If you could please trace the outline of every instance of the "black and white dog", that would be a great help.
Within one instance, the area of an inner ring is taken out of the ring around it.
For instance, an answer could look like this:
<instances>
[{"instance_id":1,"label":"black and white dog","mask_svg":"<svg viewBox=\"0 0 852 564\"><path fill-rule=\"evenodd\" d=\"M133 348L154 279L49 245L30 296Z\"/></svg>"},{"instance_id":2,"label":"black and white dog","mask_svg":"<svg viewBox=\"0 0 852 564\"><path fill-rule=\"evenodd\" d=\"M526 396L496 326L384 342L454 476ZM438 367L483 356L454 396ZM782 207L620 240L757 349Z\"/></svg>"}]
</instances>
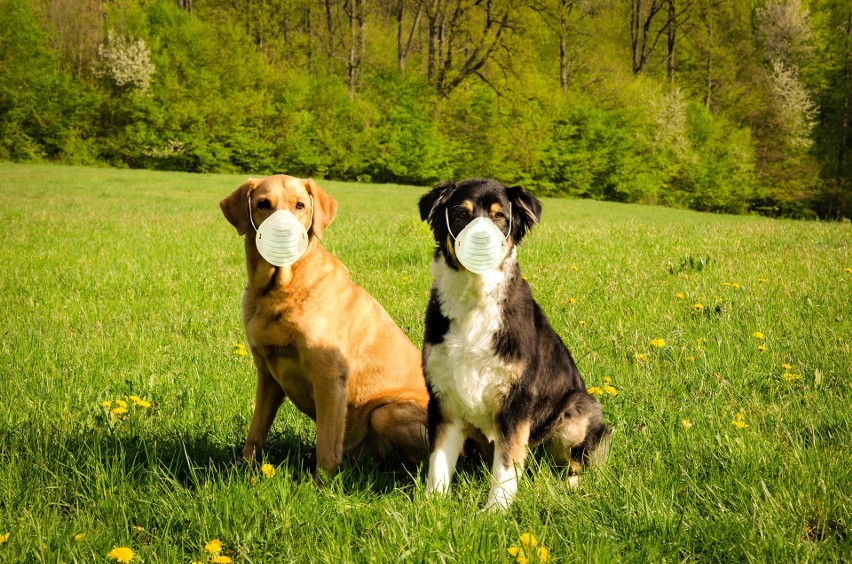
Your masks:
<instances>
[{"instance_id":1,"label":"black and white dog","mask_svg":"<svg viewBox=\"0 0 852 564\"><path fill-rule=\"evenodd\" d=\"M467 438L482 435L494 444L493 474L486 508L508 509L517 491L517 475L523 471L528 445L543 443L559 465L569 465L577 474L583 466L599 464L606 456L611 428L603 422L601 407L588 392L571 355L534 300L516 259L516 247L541 216L541 202L520 187L507 187L495 180L473 179L442 183L419 200L421 219L429 222L437 245L431 267L434 282L426 314L423 353L423 365L430 396L428 411L431 448L426 494L447 492L459 456Z\"/></svg>"}]
</instances>

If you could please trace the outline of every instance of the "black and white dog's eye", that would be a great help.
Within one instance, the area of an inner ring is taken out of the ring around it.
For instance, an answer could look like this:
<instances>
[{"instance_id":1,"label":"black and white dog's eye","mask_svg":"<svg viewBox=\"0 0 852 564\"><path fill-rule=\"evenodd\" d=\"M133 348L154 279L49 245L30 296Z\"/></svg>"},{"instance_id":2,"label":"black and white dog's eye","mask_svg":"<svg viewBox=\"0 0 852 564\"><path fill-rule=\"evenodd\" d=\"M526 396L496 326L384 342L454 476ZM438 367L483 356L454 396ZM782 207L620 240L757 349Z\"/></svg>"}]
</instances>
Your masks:
<instances>
[{"instance_id":1,"label":"black and white dog's eye","mask_svg":"<svg viewBox=\"0 0 852 564\"><path fill-rule=\"evenodd\" d=\"M270 209L271 207L269 200L265 199L264 200L260 200L257 204L257 208L260 209Z\"/></svg>"},{"instance_id":2,"label":"black and white dog's eye","mask_svg":"<svg viewBox=\"0 0 852 564\"><path fill-rule=\"evenodd\" d=\"M470 213L466 210L462 210L458 212L457 217L460 219L466 219L470 217Z\"/></svg>"},{"instance_id":3,"label":"black and white dog's eye","mask_svg":"<svg viewBox=\"0 0 852 564\"><path fill-rule=\"evenodd\" d=\"M505 219L506 217L504 213L502 212L497 212L494 214L495 218Z\"/></svg>"},{"instance_id":4,"label":"black and white dog's eye","mask_svg":"<svg viewBox=\"0 0 852 564\"><path fill-rule=\"evenodd\" d=\"M295 206L296 211L297 210L301 210L305 208L305 204L302 202L297 202Z\"/></svg>"}]
</instances>

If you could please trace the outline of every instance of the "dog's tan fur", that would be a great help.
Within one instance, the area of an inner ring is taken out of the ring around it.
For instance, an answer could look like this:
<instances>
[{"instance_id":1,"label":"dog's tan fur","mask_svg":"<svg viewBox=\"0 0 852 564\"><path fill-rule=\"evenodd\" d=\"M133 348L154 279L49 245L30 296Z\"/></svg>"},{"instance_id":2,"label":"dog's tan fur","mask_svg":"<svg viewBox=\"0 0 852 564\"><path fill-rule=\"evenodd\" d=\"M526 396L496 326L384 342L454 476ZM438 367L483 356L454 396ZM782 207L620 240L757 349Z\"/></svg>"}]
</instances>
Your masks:
<instances>
[{"instance_id":1,"label":"dog's tan fur","mask_svg":"<svg viewBox=\"0 0 852 564\"><path fill-rule=\"evenodd\" d=\"M428 397L422 372L420 353L384 310L366 291L352 282L346 267L323 247L319 238L335 216L338 203L313 181L279 175L247 181L219 203L224 215L244 238L248 279L242 302L242 318L257 371L255 410L242 455L249 460L263 447L277 411L285 397L317 423L317 477L335 474L345 451L357 457L369 455L381 458L395 450L409 460L419 459L426 449L426 408ZM247 210L251 198L252 217L257 227L277 209L289 209L307 229L310 224L308 250L293 265L276 268L259 255ZM269 209L258 209L257 204L268 199Z\"/></svg>"}]
</instances>

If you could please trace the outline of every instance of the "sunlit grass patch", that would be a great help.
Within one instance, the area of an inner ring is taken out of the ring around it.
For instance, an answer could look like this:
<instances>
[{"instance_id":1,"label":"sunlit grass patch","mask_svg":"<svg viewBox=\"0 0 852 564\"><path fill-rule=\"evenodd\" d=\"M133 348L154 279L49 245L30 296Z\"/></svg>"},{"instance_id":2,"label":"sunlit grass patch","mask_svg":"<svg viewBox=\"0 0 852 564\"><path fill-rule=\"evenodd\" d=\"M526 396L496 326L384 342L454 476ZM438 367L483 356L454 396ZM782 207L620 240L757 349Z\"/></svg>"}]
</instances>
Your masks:
<instances>
[{"instance_id":1,"label":"sunlit grass patch","mask_svg":"<svg viewBox=\"0 0 852 564\"><path fill-rule=\"evenodd\" d=\"M255 374L240 320L239 303L246 276L241 242L217 207L243 177L0 164L1 310L4 321L0 353L0 561L104 561L116 547L133 550L132 561L205 562L217 556L243 561L517 561L524 534L533 534L551 562L707 560L840 561L849 553L850 451L852 277L844 270L852 261L852 226L697 214L668 209L579 201L544 200L544 217L518 252L534 295L573 355L614 430L608 464L568 489L568 474L535 449L513 507L505 517L478 513L488 492L490 461L463 461L449 497L425 499L422 468L345 463L339 477L322 489L313 484L314 423L286 403L278 414L266 454L256 465L237 465L254 401ZM324 244L346 264L355 280L375 296L418 346L422 341L423 316L430 286L431 238L419 218L415 202L424 189L324 182L341 206L338 217L324 235ZM215 538L223 544L216 555L203 549Z\"/></svg>"}]
</instances>

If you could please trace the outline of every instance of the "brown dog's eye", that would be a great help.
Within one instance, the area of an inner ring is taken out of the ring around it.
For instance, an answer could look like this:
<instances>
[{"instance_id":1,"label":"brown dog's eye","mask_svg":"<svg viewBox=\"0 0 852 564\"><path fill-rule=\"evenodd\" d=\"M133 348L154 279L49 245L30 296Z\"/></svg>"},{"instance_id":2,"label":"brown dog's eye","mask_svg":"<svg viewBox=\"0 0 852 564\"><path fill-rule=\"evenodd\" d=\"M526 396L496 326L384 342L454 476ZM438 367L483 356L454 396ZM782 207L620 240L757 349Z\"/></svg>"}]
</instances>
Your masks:
<instances>
[{"instance_id":1,"label":"brown dog's eye","mask_svg":"<svg viewBox=\"0 0 852 564\"><path fill-rule=\"evenodd\" d=\"M271 207L269 200L263 199L265 200L260 200L257 204L257 208L260 209L270 209Z\"/></svg>"},{"instance_id":2,"label":"brown dog's eye","mask_svg":"<svg viewBox=\"0 0 852 564\"><path fill-rule=\"evenodd\" d=\"M296 211L297 210L301 210L305 208L305 204L302 202L297 202L295 206Z\"/></svg>"},{"instance_id":3,"label":"brown dog's eye","mask_svg":"<svg viewBox=\"0 0 852 564\"><path fill-rule=\"evenodd\" d=\"M494 214L495 218L504 219L506 218L505 214L502 212L497 212Z\"/></svg>"}]
</instances>

